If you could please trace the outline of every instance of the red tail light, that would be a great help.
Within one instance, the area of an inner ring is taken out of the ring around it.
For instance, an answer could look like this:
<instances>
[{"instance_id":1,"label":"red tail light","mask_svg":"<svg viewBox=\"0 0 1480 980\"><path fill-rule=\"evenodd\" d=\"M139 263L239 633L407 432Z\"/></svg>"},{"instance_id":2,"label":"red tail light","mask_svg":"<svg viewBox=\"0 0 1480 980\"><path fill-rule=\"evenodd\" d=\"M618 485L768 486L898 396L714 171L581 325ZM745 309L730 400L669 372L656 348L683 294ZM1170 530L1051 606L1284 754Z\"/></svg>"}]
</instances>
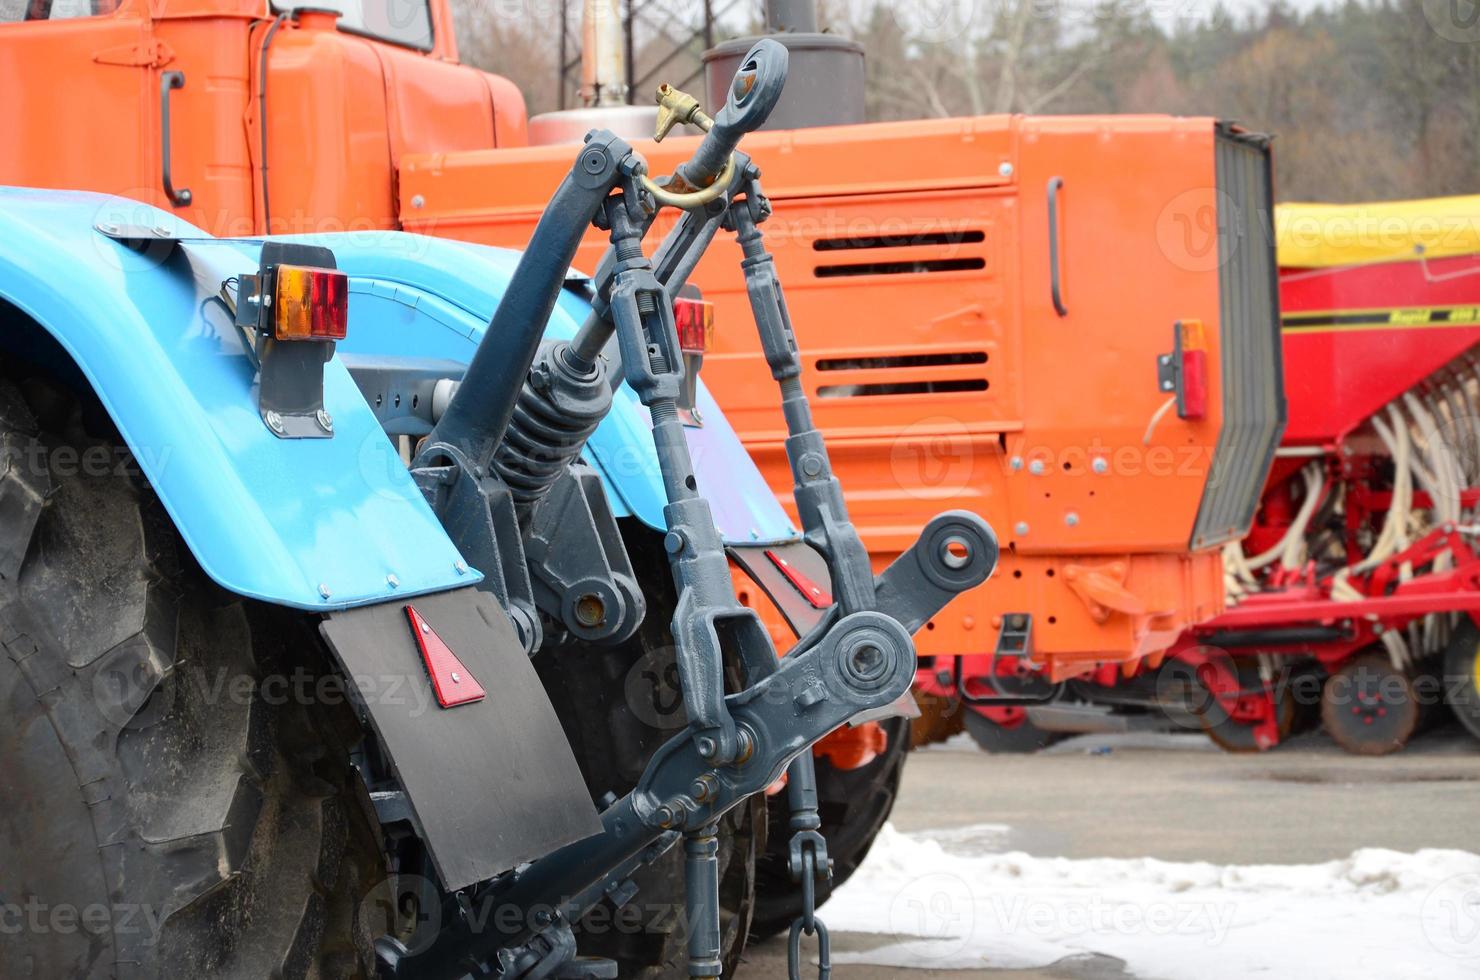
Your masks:
<instances>
[{"instance_id":1,"label":"red tail light","mask_svg":"<svg viewBox=\"0 0 1480 980\"><path fill-rule=\"evenodd\" d=\"M714 325L714 308L712 303L702 300L680 297L674 301L674 317L681 349L684 353L702 354L708 351L712 345Z\"/></svg>"},{"instance_id":2,"label":"red tail light","mask_svg":"<svg viewBox=\"0 0 1480 980\"><path fill-rule=\"evenodd\" d=\"M333 269L286 265L277 265L271 314L276 339L282 341L318 340L327 341L343 339L347 332L347 308L348 280L345 274Z\"/></svg>"},{"instance_id":3,"label":"red tail light","mask_svg":"<svg viewBox=\"0 0 1480 980\"><path fill-rule=\"evenodd\" d=\"M1184 419L1200 420L1206 418L1208 406L1208 361L1203 323L1198 320L1186 320L1179 323L1182 388L1179 406L1179 416Z\"/></svg>"}]
</instances>

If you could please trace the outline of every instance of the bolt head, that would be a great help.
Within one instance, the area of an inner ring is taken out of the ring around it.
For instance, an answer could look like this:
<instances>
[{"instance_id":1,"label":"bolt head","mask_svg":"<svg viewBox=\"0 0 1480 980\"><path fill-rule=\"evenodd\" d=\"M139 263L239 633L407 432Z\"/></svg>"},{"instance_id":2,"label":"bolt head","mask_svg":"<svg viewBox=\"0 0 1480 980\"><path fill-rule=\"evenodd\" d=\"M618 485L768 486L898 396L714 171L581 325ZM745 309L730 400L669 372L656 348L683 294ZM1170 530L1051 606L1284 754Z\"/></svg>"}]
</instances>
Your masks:
<instances>
[{"instance_id":1,"label":"bolt head","mask_svg":"<svg viewBox=\"0 0 1480 980\"><path fill-rule=\"evenodd\" d=\"M1014 471L1021 471L1024 465L1023 457L1017 456L1013 456L1010 462L1011 469Z\"/></svg>"},{"instance_id":2,"label":"bolt head","mask_svg":"<svg viewBox=\"0 0 1480 980\"><path fill-rule=\"evenodd\" d=\"M318 587L318 592L322 598L327 599L332 595L332 592L326 583L320 583Z\"/></svg>"},{"instance_id":3,"label":"bolt head","mask_svg":"<svg viewBox=\"0 0 1480 980\"><path fill-rule=\"evenodd\" d=\"M322 409L316 412L315 419L320 428L327 432L332 432L333 428L333 420L331 415L326 411Z\"/></svg>"},{"instance_id":4,"label":"bolt head","mask_svg":"<svg viewBox=\"0 0 1480 980\"><path fill-rule=\"evenodd\" d=\"M1078 525L1080 520L1079 515L1075 512L1071 512L1066 513L1065 520L1066 525L1070 527L1074 527Z\"/></svg>"},{"instance_id":5,"label":"bolt head","mask_svg":"<svg viewBox=\"0 0 1480 980\"><path fill-rule=\"evenodd\" d=\"M1045 471L1045 464L1040 460L1033 460L1029 465L1029 471L1034 475L1042 475Z\"/></svg>"},{"instance_id":6,"label":"bolt head","mask_svg":"<svg viewBox=\"0 0 1480 980\"><path fill-rule=\"evenodd\" d=\"M582 169L587 173L594 176L601 173L606 164L606 154L598 149L583 155L581 162Z\"/></svg>"},{"instance_id":7,"label":"bolt head","mask_svg":"<svg viewBox=\"0 0 1480 980\"><path fill-rule=\"evenodd\" d=\"M450 676L453 683L461 683L461 676L459 672L453 671Z\"/></svg>"},{"instance_id":8,"label":"bolt head","mask_svg":"<svg viewBox=\"0 0 1480 980\"><path fill-rule=\"evenodd\" d=\"M1108 472L1109 468L1108 461L1102 457L1097 457L1092 462L1092 469L1095 474L1104 474Z\"/></svg>"},{"instance_id":9,"label":"bolt head","mask_svg":"<svg viewBox=\"0 0 1480 980\"><path fill-rule=\"evenodd\" d=\"M280 413L270 410L264 414L264 419L269 428L275 432L280 433L284 431L284 426Z\"/></svg>"},{"instance_id":10,"label":"bolt head","mask_svg":"<svg viewBox=\"0 0 1480 980\"><path fill-rule=\"evenodd\" d=\"M794 701L800 708L808 708L827 699L826 688L818 682L810 684L794 697Z\"/></svg>"},{"instance_id":11,"label":"bolt head","mask_svg":"<svg viewBox=\"0 0 1480 980\"><path fill-rule=\"evenodd\" d=\"M411 199L410 203L413 208L419 209L425 206L425 200L424 196L420 194L416 194Z\"/></svg>"},{"instance_id":12,"label":"bolt head","mask_svg":"<svg viewBox=\"0 0 1480 980\"><path fill-rule=\"evenodd\" d=\"M386 581L389 587L393 589L398 588L400 584L400 580L394 573L386 575Z\"/></svg>"},{"instance_id":13,"label":"bolt head","mask_svg":"<svg viewBox=\"0 0 1480 980\"><path fill-rule=\"evenodd\" d=\"M1028 522L1018 522L1015 526L1015 533L1019 536L1028 534L1030 529Z\"/></svg>"},{"instance_id":14,"label":"bolt head","mask_svg":"<svg viewBox=\"0 0 1480 980\"><path fill-rule=\"evenodd\" d=\"M1005 161L999 164L998 172L1001 177L1010 177L1014 172L1014 167L1012 163Z\"/></svg>"},{"instance_id":15,"label":"bolt head","mask_svg":"<svg viewBox=\"0 0 1480 980\"><path fill-rule=\"evenodd\" d=\"M455 572L459 575L465 575L468 571L468 566L461 560L457 560L454 564Z\"/></svg>"},{"instance_id":16,"label":"bolt head","mask_svg":"<svg viewBox=\"0 0 1480 980\"><path fill-rule=\"evenodd\" d=\"M710 758L714 756L718 748L716 742L708 736L704 736L699 738L696 743L696 747L701 757Z\"/></svg>"}]
</instances>

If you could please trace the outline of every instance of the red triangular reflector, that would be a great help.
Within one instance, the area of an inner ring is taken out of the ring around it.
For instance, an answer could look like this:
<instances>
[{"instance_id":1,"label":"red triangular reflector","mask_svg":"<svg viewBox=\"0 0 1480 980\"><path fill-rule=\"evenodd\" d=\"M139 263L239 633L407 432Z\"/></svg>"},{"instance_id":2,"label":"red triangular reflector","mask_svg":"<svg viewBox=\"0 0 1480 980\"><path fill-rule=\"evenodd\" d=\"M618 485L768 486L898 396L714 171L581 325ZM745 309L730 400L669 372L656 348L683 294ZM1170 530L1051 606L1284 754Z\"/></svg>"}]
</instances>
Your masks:
<instances>
[{"instance_id":1,"label":"red triangular reflector","mask_svg":"<svg viewBox=\"0 0 1480 980\"><path fill-rule=\"evenodd\" d=\"M768 549L764 552L766 556L788 581L816 609L825 609L833 604L832 595L773 550Z\"/></svg>"},{"instance_id":2,"label":"red triangular reflector","mask_svg":"<svg viewBox=\"0 0 1480 980\"><path fill-rule=\"evenodd\" d=\"M417 646L421 653L439 703L443 709L479 701L485 698L486 692L457 657L413 606L407 604L405 608Z\"/></svg>"}]
</instances>

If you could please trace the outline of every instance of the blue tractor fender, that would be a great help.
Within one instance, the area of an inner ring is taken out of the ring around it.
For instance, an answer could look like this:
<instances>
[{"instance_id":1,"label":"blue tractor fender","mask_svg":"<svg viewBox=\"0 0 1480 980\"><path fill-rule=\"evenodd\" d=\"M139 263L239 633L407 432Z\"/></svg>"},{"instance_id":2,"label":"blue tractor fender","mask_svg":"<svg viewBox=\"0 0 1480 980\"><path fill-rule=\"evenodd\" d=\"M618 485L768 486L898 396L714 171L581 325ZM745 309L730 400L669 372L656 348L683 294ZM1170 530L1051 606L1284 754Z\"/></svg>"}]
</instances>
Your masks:
<instances>
[{"instance_id":1,"label":"blue tractor fender","mask_svg":"<svg viewBox=\"0 0 1480 980\"><path fill-rule=\"evenodd\" d=\"M492 315L514 272L520 254L512 250L398 232L361 232L342 235L293 236L290 240L332 247L340 268L351 276L351 308L359 313L340 351L363 356L445 359L466 365L484 335ZM727 545L746 546L794 542L800 537L721 410L701 380L696 403L704 424L686 430L697 476ZM667 530L663 512L666 498L653 444L648 413L634 392L624 384L617 391L612 410L587 445L586 459L599 471L617 516L633 516L653 529ZM571 338L590 312L590 305L577 289L564 292L547 327L548 338Z\"/></svg>"},{"instance_id":2,"label":"blue tractor fender","mask_svg":"<svg viewBox=\"0 0 1480 980\"><path fill-rule=\"evenodd\" d=\"M467 586L482 579L478 571L467 566L402 466L385 466L391 445L345 367L334 358L324 368L324 400L336 431L331 439L287 440L275 437L258 417L252 361L219 293L226 278L257 271L260 242L216 240L164 211L130 201L87 193L0 188L0 299L40 326L64 350L96 393L206 575L231 592L289 607L328 611ZM184 240L134 251L97 229L138 226ZM364 320L376 314L350 303L350 334L376 332ZM0 347L20 344L25 330L0 335Z\"/></svg>"}]
</instances>

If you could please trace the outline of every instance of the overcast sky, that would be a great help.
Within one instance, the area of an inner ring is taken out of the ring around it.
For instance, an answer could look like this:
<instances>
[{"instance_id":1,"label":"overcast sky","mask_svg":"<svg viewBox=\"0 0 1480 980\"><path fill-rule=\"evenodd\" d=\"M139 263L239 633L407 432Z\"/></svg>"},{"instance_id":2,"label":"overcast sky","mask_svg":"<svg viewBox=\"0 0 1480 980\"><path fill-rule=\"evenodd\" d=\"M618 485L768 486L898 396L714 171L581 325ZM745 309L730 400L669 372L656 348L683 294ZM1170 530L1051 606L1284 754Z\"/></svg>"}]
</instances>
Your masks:
<instances>
[{"instance_id":1,"label":"overcast sky","mask_svg":"<svg viewBox=\"0 0 1480 980\"><path fill-rule=\"evenodd\" d=\"M943 38L962 36L971 23L983 24L989 21L979 13L992 8L988 0L897 0L888 6L899 21ZM1127 5L1137 4L1145 7L1165 29L1205 20L1218 4L1220 0L1119 0ZM1042 13L1066 21L1093 16L1093 11L1106 0L1032 0ZM1239 18L1262 14L1271 4L1272 0L1221 0L1222 5ZM1301 12L1332 4L1341 0L1284 0L1285 6ZM843 0L844 3L860 3L866 8L873 0Z\"/></svg>"}]
</instances>

